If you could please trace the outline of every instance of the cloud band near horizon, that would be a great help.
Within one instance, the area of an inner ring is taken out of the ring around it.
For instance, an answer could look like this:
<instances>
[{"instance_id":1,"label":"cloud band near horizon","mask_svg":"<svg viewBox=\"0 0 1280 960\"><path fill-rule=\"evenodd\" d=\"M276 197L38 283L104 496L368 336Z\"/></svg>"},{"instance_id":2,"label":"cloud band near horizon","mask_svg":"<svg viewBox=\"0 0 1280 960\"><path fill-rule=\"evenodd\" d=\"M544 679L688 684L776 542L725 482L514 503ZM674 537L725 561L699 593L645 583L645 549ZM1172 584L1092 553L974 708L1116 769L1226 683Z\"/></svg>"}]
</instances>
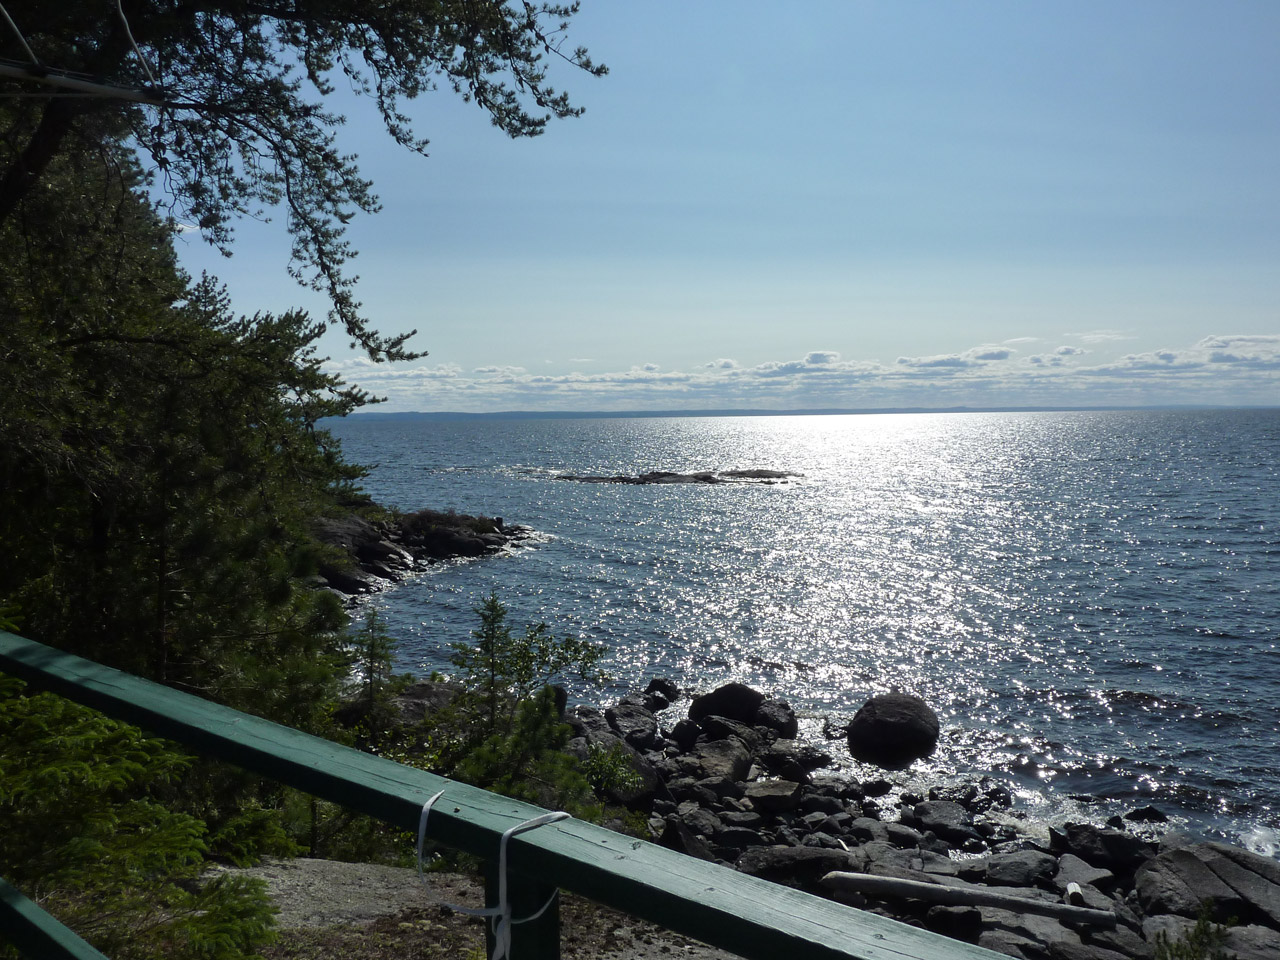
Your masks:
<instances>
[{"instance_id":1,"label":"cloud band near horizon","mask_svg":"<svg viewBox=\"0 0 1280 960\"><path fill-rule=\"evenodd\" d=\"M959 353L897 357L891 362L845 359L835 350L812 350L800 358L743 365L727 357L713 358L688 370L667 370L650 361L616 372L573 370L559 374L531 373L524 367L498 364L465 371L453 363L374 364L362 358L326 366L346 380L388 400L381 411L425 411L493 412L502 410L565 411L740 409L782 410L827 408L1121 406L1184 404L1258 406L1280 405L1280 335L1212 335L1189 346L1110 356L1099 355L1099 345L1124 338L1080 333L1069 337L1089 346L1044 343L1021 337L1001 344L981 344ZM565 365L590 361L568 360Z\"/></svg>"}]
</instances>

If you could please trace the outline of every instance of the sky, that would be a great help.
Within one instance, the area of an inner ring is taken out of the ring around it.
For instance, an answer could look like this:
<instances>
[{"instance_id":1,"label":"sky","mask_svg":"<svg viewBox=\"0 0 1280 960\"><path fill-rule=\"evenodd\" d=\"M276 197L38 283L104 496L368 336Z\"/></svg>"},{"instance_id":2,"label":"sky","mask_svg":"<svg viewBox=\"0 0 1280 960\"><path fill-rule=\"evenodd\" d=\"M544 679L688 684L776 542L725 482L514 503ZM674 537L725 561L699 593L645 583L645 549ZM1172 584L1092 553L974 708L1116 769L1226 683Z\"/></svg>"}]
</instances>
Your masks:
<instances>
[{"instance_id":1,"label":"sky","mask_svg":"<svg viewBox=\"0 0 1280 960\"><path fill-rule=\"evenodd\" d=\"M801 3L585 0L568 36L611 70L599 80L558 63L551 78L587 111L533 139L511 141L446 88L409 103L419 133L432 139L428 159L403 151L384 134L370 102L342 94L333 104L349 117L340 141L374 182L385 209L350 225L363 308L381 334L419 330L411 345L429 356L403 364L372 364L334 330L320 344L330 370L388 400L379 411L556 411L1280 404L1280 5L1269 0L1086 2L855 0ZM239 225L233 258L222 259L189 233L179 239L184 265L219 276L239 313L303 308L323 317L326 301L288 278L289 239L282 218Z\"/></svg>"}]
</instances>

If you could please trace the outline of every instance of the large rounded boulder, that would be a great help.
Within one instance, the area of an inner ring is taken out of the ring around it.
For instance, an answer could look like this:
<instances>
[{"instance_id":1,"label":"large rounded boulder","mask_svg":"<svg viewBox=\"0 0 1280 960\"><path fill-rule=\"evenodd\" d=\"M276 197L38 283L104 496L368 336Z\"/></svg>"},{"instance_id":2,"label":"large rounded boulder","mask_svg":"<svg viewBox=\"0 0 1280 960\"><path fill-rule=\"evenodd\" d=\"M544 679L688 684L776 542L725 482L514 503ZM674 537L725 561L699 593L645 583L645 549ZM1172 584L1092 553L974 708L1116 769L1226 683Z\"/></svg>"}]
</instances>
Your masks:
<instances>
[{"instance_id":1,"label":"large rounded boulder","mask_svg":"<svg viewBox=\"0 0 1280 960\"><path fill-rule=\"evenodd\" d=\"M855 759L891 770L904 769L914 761L931 755L935 750L940 730L939 720L935 712L920 698L905 694L892 693L872 697L857 713L848 726L847 739L850 752Z\"/></svg>"},{"instance_id":2,"label":"large rounded boulder","mask_svg":"<svg viewBox=\"0 0 1280 960\"><path fill-rule=\"evenodd\" d=\"M766 698L764 694L740 683L733 682L724 685L708 693L693 699L688 710L688 718L698 723L707 716L718 716L749 725L754 723L757 710Z\"/></svg>"}]
</instances>

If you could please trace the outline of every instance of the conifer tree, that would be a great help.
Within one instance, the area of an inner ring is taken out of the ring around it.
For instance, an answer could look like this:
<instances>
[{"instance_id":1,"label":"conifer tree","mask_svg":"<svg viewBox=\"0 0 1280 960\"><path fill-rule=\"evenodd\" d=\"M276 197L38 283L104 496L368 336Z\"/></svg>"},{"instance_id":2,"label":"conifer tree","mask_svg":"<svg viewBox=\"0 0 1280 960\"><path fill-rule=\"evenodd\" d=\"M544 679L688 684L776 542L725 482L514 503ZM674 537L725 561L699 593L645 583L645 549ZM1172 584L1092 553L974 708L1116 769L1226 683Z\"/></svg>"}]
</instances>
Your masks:
<instances>
[{"instance_id":1,"label":"conifer tree","mask_svg":"<svg viewBox=\"0 0 1280 960\"><path fill-rule=\"evenodd\" d=\"M20 93L8 127L1 127L8 154L0 168L0 223L46 175L51 163L109 123L130 139L159 175L159 185L176 217L195 225L219 250L229 251L235 219L282 207L293 241L293 274L302 282L329 295L334 308L330 316L376 359L407 357L406 336L381 337L362 316L343 264L355 253L342 236L346 224L356 212L373 213L380 204L351 156L338 151L334 133L344 119L323 102L340 82L368 99L395 143L425 155L428 141L415 132L403 102L443 85L488 113L494 125L511 137L537 136L551 120L581 114L549 81L548 64L556 60L596 76L605 73L581 47L567 47L565 33L578 5L490 0L324 0L256 0L229 4L199 0L129 0L120 4L74 0L7 0L5 7L22 36L0 33L0 93ZM43 96L58 92L60 84L98 90L99 96Z\"/></svg>"}]
</instances>

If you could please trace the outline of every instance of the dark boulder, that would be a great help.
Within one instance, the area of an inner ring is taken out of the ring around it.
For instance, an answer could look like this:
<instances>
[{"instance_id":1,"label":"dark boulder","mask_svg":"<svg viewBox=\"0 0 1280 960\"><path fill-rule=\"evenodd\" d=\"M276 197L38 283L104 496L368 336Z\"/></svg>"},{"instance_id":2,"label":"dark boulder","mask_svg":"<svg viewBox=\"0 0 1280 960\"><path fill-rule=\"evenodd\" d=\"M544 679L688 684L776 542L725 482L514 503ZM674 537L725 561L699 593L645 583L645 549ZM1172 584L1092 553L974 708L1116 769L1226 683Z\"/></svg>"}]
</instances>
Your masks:
<instances>
[{"instance_id":1,"label":"dark boulder","mask_svg":"<svg viewBox=\"0 0 1280 960\"><path fill-rule=\"evenodd\" d=\"M686 752L692 749L701 731L697 723L687 719L682 719L671 729L669 735L671 740L675 742L680 750Z\"/></svg>"},{"instance_id":2,"label":"dark boulder","mask_svg":"<svg viewBox=\"0 0 1280 960\"><path fill-rule=\"evenodd\" d=\"M658 693L669 702L673 702L679 699L681 695L681 691L677 684L667 678L652 678L643 693L648 694Z\"/></svg>"},{"instance_id":3,"label":"dark boulder","mask_svg":"<svg viewBox=\"0 0 1280 960\"><path fill-rule=\"evenodd\" d=\"M749 725L754 724L756 712L765 698L764 694L740 683L729 683L701 696L694 698L689 707L688 716L691 720L700 721L705 717L715 715Z\"/></svg>"},{"instance_id":4,"label":"dark boulder","mask_svg":"<svg viewBox=\"0 0 1280 960\"><path fill-rule=\"evenodd\" d=\"M1132 810L1124 814L1123 819L1132 822L1157 823L1163 823L1168 821L1168 816L1154 806L1149 805Z\"/></svg>"},{"instance_id":5,"label":"dark boulder","mask_svg":"<svg viewBox=\"0 0 1280 960\"><path fill-rule=\"evenodd\" d=\"M717 859L708 845L691 830L677 817L667 819L663 832L656 841L658 845L696 858L714 862Z\"/></svg>"},{"instance_id":6,"label":"dark boulder","mask_svg":"<svg viewBox=\"0 0 1280 960\"><path fill-rule=\"evenodd\" d=\"M1024 850L1015 852L992 855L986 862L985 881L989 884L998 886L1035 887L1048 885L1058 871L1058 860L1050 855L1036 850Z\"/></svg>"},{"instance_id":7,"label":"dark boulder","mask_svg":"<svg viewBox=\"0 0 1280 960\"><path fill-rule=\"evenodd\" d=\"M319 573L326 585L339 593L349 596L378 592L385 584L385 579L358 569L344 569L328 564L320 564Z\"/></svg>"},{"instance_id":8,"label":"dark boulder","mask_svg":"<svg viewBox=\"0 0 1280 960\"><path fill-rule=\"evenodd\" d=\"M710 838L725 826L715 814L697 805L687 802L680 805L677 815L682 823L696 834L704 838Z\"/></svg>"},{"instance_id":9,"label":"dark boulder","mask_svg":"<svg viewBox=\"0 0 1280 960\"><path fill-rule=\"evenodd\" d=\"M1165 852L1145 864L1136 872L1135 883L1138 899L1146 915L1173 914L1189 918L1196 918L1207 904L1211 907L1215 921L1223 922L1233 917L1240 917L1246 903L1232 888L1212 871L1190 848Z\"/></svg>"},{"instance_id":10,"label":"dark boulder","mask_svg":"<svg viewBox=\"0 0 1280 960\"><path fill-rule=\"evenodd\" d=\"M807 780L811 771L828 766L832 763L831 755L811 745L792 739L778 739L756 758L761 766L772 773L792 780Z\"/></svg>"},{"instance_id":11,"label":"dark boulder","mask_svg":"<svg viewBox=\"0 0 1280 960\"><path fill-rule=\"evenodd\" d=\"M847 740L850 752L855 759L889 769L903 769L914 761L931 755L935 750L940 730L939 720L935 712L920 698L904 694L892 693L874 697L865 704L850 722L847 731Z\"/></svg>"},{"instance_id":12,"label":"dark boulder","mask_svg":"<svg viewBox=\"0 0 1280 960\"><path fill-rule=\"evenodd\" d=\"M982 914L976 907L964 906L934 905L928 909L925 918L925 925L927 929L951 938L973 943L977 942L982 930Z\"/></svg>"},{"instance_id":13,"label":"dark boulder","mask_svg":"<svg viewBox=\"0 0 1280 960\"><path fill-rule=\"evenodd\" d=\"M1093 866L1110 870L1122 879L1132 878L1136 870L1157 853L1155 844L1121 830L1098 827L1092 824L1083 823L1079 824L1066 824L1062 831L1050 828L1051 852L1056 854L1071 853Z\"/></svg>"},{"instance_id":14,"label":"dark boulder","mask_svg":"<svg viewBox=\"0 0 1280 960\"><path fill-rule=\"evenodd\" d=\"M710 778L726 778L737 781L744 780L751 765L751 757L747 750L737 738L729 738L697 744L689 757L682 758L682 762L689 761L690 773L699 780Z\"/></svg>"},{"instance_id":15,"label":"dark boulder","mask_svg":"<svg viewBox=\"0 0 1280 960\"><path fill-rule=\"evenodd\" d=\"M1061 891L1065 891L1070 883L1093 886L1105 892L1114 889L1116 885L1116 878L1110 870L1092 866L1077 856L1067 853L1058 860L1058 870L1054 879L1055 886Z\"/></svg>"},{"instance_id":16,"label":"dark boulder","mask_svg":"<svg viewBox=\"0 0 1280 960\"><path fill-rule=\"evenodd\" d=\"M738 825L731 825L725 827L718 832L713 839L720 846L741 850L751 847L757 847L765 845L765 840L756 830Z\"/></svg>"},{"instance_id":17,"label":"dark boulder","mask_svg":"<svg viewBox=\"0 0 1280 960\"><path fill-rule=\"evenodd\" d=\"M916 805L913 812L916 823L922 831L930 831L943 840L959 846L970 840L982 840L974 827L972 815L960 804L952 801L926 801Z\"/></svg>"},{"instance_id":18,"label":"dark boulder","mask_svg":"<svg viewBox=\"0 0 1280 960\"><path fill-rule=\"evenodd\" d=\"M477 535L453 529L434 529L419 536L415 544L420 553L432 559L447 559L457 557L478 557L486 553L489 545Z\"/></svg>"},{"instance_id":19,"label":"dark boulder","mask_svg":"<svg viewBox=\"0 0 1280 960\"><path fill-rule=\"evenodd\" d=\"M754 725L768 728L776 732L778 736L787 739L794 739L798 733L798 721L795 713L791 706L785 701L777 698L765 698L757 708L753 721Z\"/></svg>"},{"instance_id":20,"label":"dark boulder","mask_svg":"<svg viewBox=\"0 0 1280 960\"><path fill-rule=\"evenodd\" d=\"M1212 902L1216 917L1221 921L1233 916L1241 920L1280 929L1280 863L1240 848L1217 843L1206 843L1165 851L1139 869L1135 880L1139 900L1148 915L1167 913L1190 917L1198 916L1201 903Z\"/></svg>"},{"instance_id":21,"label":"dark boulder","mask_svg":"<svg viewBox=\"0 0 1280 960\"><path fill-rule=\"evenodd\" d=\"M750 802L752 809L762 814L775 814L796 809L800 805L802 785L796 782L781 780L754 781L746 785L745 799Z\"/></svg>"},{"instance_id":22,"label":"dark boulder","mask_svg":"<svg viewBox=\"0 0 1280 960\"><path fill-rule=\"evenodd\" d=\"M615 734L604 712L597 707L586 705L580 705L566 716L565 721L571 728L573 737L584 737L590 741L604 741Z\"/></svg>"},{"instance_id":23,"label":"dark boulder","mask_svg":"<svg viewBox=\"0 0 1280 960\"><path fill-rule=\"evenodd\" d=\"M755 728L738 721L718 715L710 715L702 718L699 722L701 730L700 740L717 740L735 738L740 741L753 758L762 747L762 733Z\"/></svg>"},{"instance_id":24,"label":"dark boulder","mask_svg":"<svg viewBox=\"0 0 1280 960\"><path fill-rule=\"evenodd\" d=\"M658 744L658 726L653 714L642 706L624 701L605 711L606 718L613 730L631 746L639 750L650 750Z\"/></svg>"},{"instance_id":25,"label":"dark boulder","mask_svg":"<svg viewBox=\"0 0 1280 960\"><path fill-rule=\"evenodd\" d=\"M744 852L735 863L736 868L741 872L775 882L814 891L820 890L820 881L828 872L849 870L852 864L852 857L847 851L810 847L752 847Z\"/></svg>"}]
</instances>

